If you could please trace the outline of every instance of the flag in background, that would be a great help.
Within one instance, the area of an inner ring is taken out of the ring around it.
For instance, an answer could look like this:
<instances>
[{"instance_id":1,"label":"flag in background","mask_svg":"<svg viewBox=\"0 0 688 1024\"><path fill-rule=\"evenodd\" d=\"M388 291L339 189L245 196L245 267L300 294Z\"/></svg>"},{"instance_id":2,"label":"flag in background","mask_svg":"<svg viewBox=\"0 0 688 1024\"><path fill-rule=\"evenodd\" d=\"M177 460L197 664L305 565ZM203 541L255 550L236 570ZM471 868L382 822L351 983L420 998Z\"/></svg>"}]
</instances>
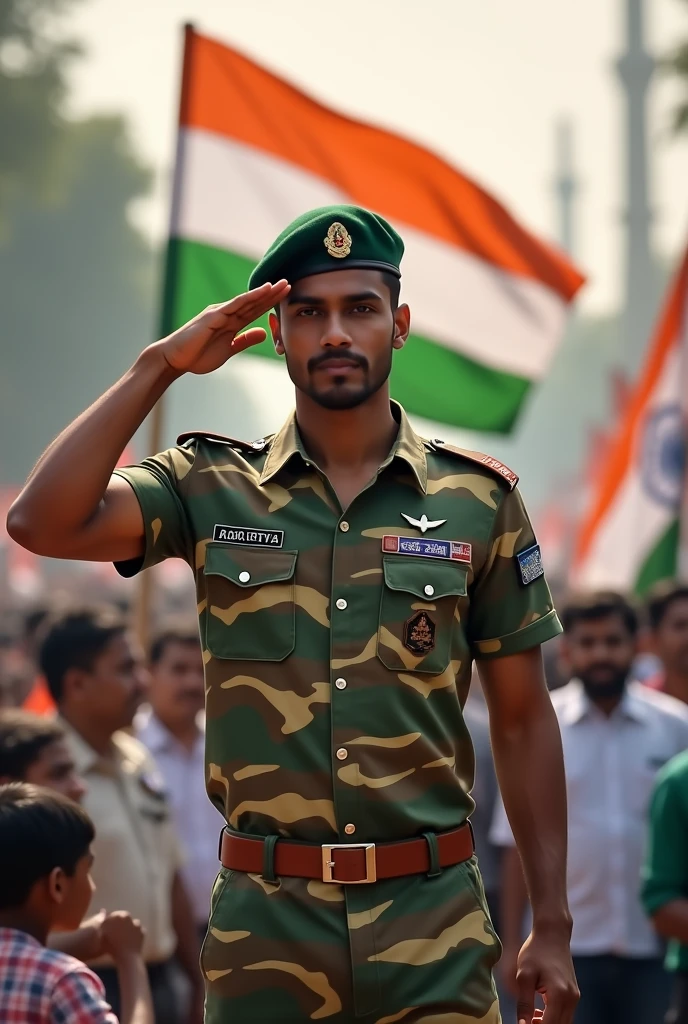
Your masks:
<instances>
[{"instance_id":1,"label":"flag in background","mask_svg":"<svg viewBox=\"0 0 688 1024\"><path fill-rule=\"evenodd\" d=\"M669 291L636 389L629 400L598 481L597 488L579 534L573 569L574 585L587 589L608 587L645 593L655 582L678 575L680 521L686 485L685 466L688 399L688 250Z\"/></svg>"},{"instance_id":2,"label":"flag in background","mask_svg":"<svg viewBox=\"0 0 688 1024\"><path fill-rule=\"evenodd\" d=\"M350 203L368 207L388 218L405 239L403 298L411 305L413 333L405 349L395 354L391 393L412 413L436 421L477 430L509 432L531 385L545 375L563 328L568 305L584 279L565 257L530 234L491 196L435 154L395 134L346 118L323 106L232 49L187 28L176 170L164 300L164 333L176 328L211 303L225 300L245 290L250 271L274 238L294 217L311 208L334 203ZM274 358L268 341L251 353Z\"/></svg>"}]
</instances>

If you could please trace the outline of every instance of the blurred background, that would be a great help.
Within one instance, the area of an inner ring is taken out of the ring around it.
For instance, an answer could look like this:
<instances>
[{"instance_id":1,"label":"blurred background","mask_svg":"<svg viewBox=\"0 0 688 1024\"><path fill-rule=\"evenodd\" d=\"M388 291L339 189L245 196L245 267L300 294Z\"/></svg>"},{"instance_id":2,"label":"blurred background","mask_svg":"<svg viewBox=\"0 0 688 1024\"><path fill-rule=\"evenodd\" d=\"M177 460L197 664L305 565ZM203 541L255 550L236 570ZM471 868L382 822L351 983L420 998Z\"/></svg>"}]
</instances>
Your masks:
<instances>
[{"instance_id":1,"label":"blurred background","mask_svg":"<svg viewBox=\"0 0 688 1024\"><path fill-rule=\"evenodd\" d=\"M0 330L2 340L0 503L5 510L42 450L56 433L121 374L158 331L175 148L183 23L228 44L339 112L399 133L439 154L503 203L523 226L566 252L588 279L572 304L564 336L544 379L530 393L510 434L481 434L415 419L419 432L491 453L516 469L546 554L550 576L565 584L575 529L587 506L644 361L663 293L686 245L688 230L688 5L682 0L581 0L575 5L554 5L545 0L417 3L413 0L349 0L345 8L308 1L234 0L5 0L0 7ZM163 412L163 445L183 429L203 427L250 440L274 429L291 405L291 390L281 369L268 360L237 360L211 377L183 380L174 386ZM19 550L0 532L3 606L30 605L49 587L131 595L132 583L119 583L110 567L47 563ZM192 601L185 567L172 563L161 570L162 589L173 603ZM147 454L150 432L144 428L134 440L130 461Z\"/></svg>"}]
</instances>

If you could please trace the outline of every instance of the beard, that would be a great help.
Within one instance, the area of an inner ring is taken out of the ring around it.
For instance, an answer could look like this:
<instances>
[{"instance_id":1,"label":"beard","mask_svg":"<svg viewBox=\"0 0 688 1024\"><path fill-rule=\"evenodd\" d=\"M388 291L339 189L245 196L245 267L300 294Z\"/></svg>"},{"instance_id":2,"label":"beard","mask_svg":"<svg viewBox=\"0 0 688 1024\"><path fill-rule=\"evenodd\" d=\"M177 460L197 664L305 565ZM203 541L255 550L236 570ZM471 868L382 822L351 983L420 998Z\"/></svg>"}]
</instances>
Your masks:
<instances>
[{"instance_id":1,"label":"beard","mask_svg":"<svg viewBox=\"0 0 688 1024\"><path fill-rule=\"evenodd\" d=\"M630 668L617 669L609 666L609 670L601 681L593 669L586 672L578 672L578 678L580 679L586 693L592 701L606 699L620 698L625 690Z\"/></svg>"},{"instance_id":2,"label":"beard","mask_svg":"<svg viewBox=\"0 0 688 1024\"><path fill-rule=\"evenodd\" d=\"M371 376L369 361L363 356L346 354L346 358L350 358L361 369L362 382L358 384L352 383L347 374L332 377L330 385L317 387L313 382L314 373L334 359L343 358L341 353L327 352L313 358L307 363L308 379L303 385L293 376L287 358L287 370L294 385L306 394L318 405L322 408L335 411L349 410L360 406L381 389L387 381L391 373L393 348L390 343L388 358Z\"/></svg>"}]
</instances>

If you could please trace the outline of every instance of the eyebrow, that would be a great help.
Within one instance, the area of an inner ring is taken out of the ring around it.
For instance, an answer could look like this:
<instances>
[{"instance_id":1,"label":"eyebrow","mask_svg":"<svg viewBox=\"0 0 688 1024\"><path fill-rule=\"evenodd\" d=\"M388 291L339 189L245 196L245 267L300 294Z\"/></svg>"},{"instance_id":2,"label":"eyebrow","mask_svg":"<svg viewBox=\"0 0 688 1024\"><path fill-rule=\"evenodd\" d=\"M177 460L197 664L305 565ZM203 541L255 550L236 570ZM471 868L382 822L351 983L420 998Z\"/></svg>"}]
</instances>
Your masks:
<instances>
[{"instance_id":1,"label":"eyebrow","mask_svg":"<svg viewBox=\"0 0 688 1024\"><path fill-rule=\"evenodd\" d=\"M300 304L318 306L324 305L326 301L324 298L304 295L297 292L291 292L287 298L287 305L293 305ZM381 301L382 297L377 293L373 291L365 291L357 293L343 296L342 301L351 303L356 302L375 300Z\"/></svg>"}]
</instances>

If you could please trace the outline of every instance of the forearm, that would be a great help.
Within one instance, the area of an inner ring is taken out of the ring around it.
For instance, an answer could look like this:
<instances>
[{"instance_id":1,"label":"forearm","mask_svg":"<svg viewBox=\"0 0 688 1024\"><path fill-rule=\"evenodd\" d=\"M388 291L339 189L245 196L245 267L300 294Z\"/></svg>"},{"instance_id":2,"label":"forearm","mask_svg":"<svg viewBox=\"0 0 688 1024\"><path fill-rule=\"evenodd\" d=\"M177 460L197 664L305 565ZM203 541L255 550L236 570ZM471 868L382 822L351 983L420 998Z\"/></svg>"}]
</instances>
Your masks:
<instances>
[{"instance_id":1,"label":"forearm","mask_svg":"<svg viewBox=\"0 0 688 1024\"><path fill-rule=\"evenodd\" d=\"M157 401L177 375L168 365L157 347L152 345L142 353L128 372L90 407L61 432L38 460L8 517L9 532L21 543L35 550L45 535L67 536L83 527L97 512L115 467L124 449Z\"/></svg>"},{"instance_id":2,"label":"forearm","mask_svg":"<svg viewBox=\"0 0 688 1024\"><path fill-rule=\"evenodd\" d=\"M543 690L542 694L531 701L526 714L510 717L492 713L491 718L491 734L495 764L505 807L520 855L533 914L534 926L550 923L570 927L570 916L566 892L566 871L567 821L565 781L561 740L558 723L547 692Z\"/></svg>"},{"instance_id":3,"label":"forearm","mask_svg":"<svg viewBox=\"0 0 688 1024\"><path fill-rule=\"evenodd\" d=\"M506 947L519 947L523 938L523 924L528 902L528 895L519 854L515 847L509 847L504 849L502 857L500 905L501 931L500 937Z\"/></svg>"},{"instance_id":4,"label":"forearm","mask_svg":"<svg viewBox=\"0 0 688 1024\"><path fill-rule=\"evenodd\" d=\"M120 1018L121 1024L154 1024L154 1014L149 983L145 965L140 955L131 953L121 958L117 963L117 972L119 985L121 1006Z\"/></svg>"},{"instance_id":5,"label":"forearm","mask_svg":"<svg viewBox=\"0 0 688 1024\"><path fill-rule=\"evenodd\" d=\"M199 963L200 947L191 905L187 892L180 875L177 873L174 878L172 900L172 921L177 940L176 958L192 984L197 987L202 982Z\"/></svg>"},{"instance_id":6,"label":"forearm","mask_svg":"<svg viewBox=\"0 0 688 1024\"><path fill-rule=\"evenodd\" d=\"M653 915L652 919L656 932L665 939L674 939L685 945L688 945L688 899L678 899L665 904Z\"/></svg>"}]
</instances>

